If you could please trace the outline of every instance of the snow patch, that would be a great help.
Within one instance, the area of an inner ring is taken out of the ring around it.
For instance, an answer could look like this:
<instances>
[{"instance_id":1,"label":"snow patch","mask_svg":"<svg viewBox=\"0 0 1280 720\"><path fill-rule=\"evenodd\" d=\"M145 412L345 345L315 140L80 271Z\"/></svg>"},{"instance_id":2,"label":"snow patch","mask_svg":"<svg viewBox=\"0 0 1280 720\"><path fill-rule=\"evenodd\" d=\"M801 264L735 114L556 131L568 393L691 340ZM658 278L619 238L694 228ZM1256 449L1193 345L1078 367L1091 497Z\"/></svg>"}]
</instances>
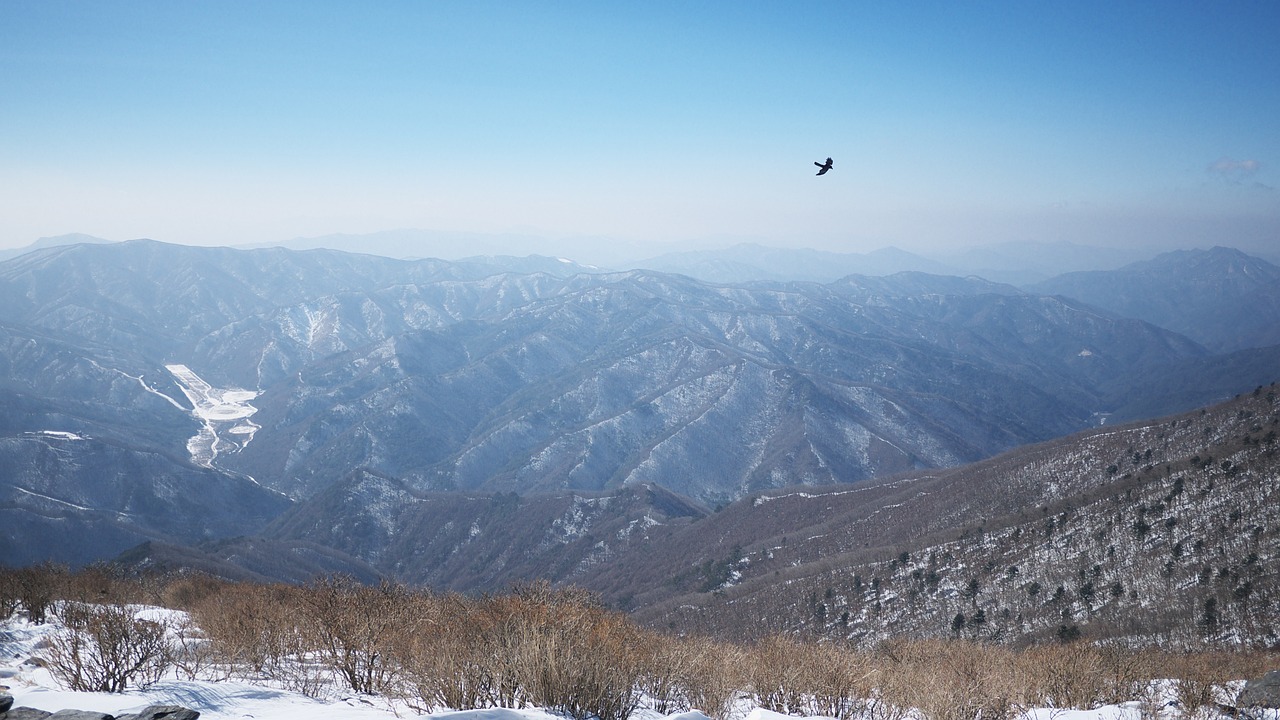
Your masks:
<instances>
[{"instance_id":1,"label":"snow patch","mask_svg":"<svg viewBox=\"0 0 1280 720\"><path fill-rule=\"evenodd\" d=\"M87 438L72 432L47 430L45 431L24 432L22 435L26 437L38 437L54 439L69 440L83 440Z\"/></svg>"},{"instance_id":2,"label":"snow patch","mask_svg":"<svg viewBox=\"0 0 1280 720\"><path fill-rule=\"evenodd\" d=\"M167 364L166 368L174 377L183 393L192 404L192 415L203 423L201 430L187 442L187 447L193 463L211 468L220 452L238 452L251 441L260 426L247 419L258 411L249 401L259 396L259 392L237 388L214 388L184 364Z\"/></svg>"}]
</instances>

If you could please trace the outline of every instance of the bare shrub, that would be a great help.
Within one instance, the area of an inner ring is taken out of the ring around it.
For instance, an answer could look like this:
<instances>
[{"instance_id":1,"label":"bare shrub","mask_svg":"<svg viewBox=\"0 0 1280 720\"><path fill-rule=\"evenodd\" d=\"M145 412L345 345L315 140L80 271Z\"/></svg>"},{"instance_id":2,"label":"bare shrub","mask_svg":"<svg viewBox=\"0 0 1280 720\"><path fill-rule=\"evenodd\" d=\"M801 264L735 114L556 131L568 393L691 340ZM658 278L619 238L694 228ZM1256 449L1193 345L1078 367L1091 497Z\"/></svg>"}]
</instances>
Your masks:
<instances>
[{"instance_id":1,"label":"bare shrub","mask_svg":"<svg viewBox=\"0 0 1280 720\"><path fill-rule=\"evenodd\" d=\"M1173 681L1175 697L1181 709L1182 717L1186 720L1200 719L1207 720L1221 716L1221 707L1234 704L1234 694L1229 692L1229 683L1233 680L1231 656L1235 653L1200 652L1184 654L1170 658L1166 666L1170 669L1169 676Z\"/></svg>"},{"instance_id":2,"label":"bare shrub","mask_svg":"<svg viewBox=\"0 0 1280 720\"><path fill-rule=\"evenodd\" d=\"M188 680L206 679L227 680L231 675L230 668L218 664L220 657L214 645L207 636L188 615L179 620L170 627L174 643L172 650L172 662L177 671Z\"/></svg>"},{"instance_id":3,"label":"bare shrub","mask_svg":"<svg viewBox=\"0 0 1280 720\"><path fill-rule=\"evenodd\" d=\"M387 649L398 670L394 693L421 711L446 708L465 710L487 707L493 704L495 679L494 660L497 648L493 641L492 616L484 612L480 602L455 595L441 597L420 593L410 598L404 631L394 636Z\"/></svg>"},{"instance_id":4,"label":"bare shrub","mask_svg":"<svg viewBox=\"0 0 1280 720\"><path fill-rule=\"evenodd\" d=\"M14 570L8 581L12 583L18 603L25 611L30 621L38 624L46 622L48 612L55 600L62 597L68 576L68 567L50 562Z\"/></svg>"},{"instance_id":5,"label":"bare shrub","mask_svg":"<svg viewBox=\"0 0 1280 720\"><path fill-rule=\"evenodd\" d=\"M356 691L394 695L419 712L537 705L578 720L626 720L646 697L661 714L697 709L719 720L727 720L738 698L750 694L761 707L781 713L851 720L1006 720L1036 707L1088 709L1138 698L1141 717L1157 718L1175 693L1186 720L1207 720L1227 702L1228 678L1256 677L1274 663L1274 653L1160 653L1078 643L1040 646L1021 651L969 641L904 640L885 643L872 652L776 634L747 649L704 639L680 639L653 634L601 606L588 592L536 583L502 596L475 598L410 591L396 585L362 586L347 578L330 578L305 587L227 583L206 578L188 578L143 589L187 608L195 623L171 627L179 642L168 657L187 678L246 675L314 696L337 681ZM85 603L64 600L69 628L51 654L70 684L102 685L86 659L110 654L97 651L92 627L110 618ZM81 597L135 591L108 574L64 584L56 570L33 576L32 605L63 590ZM126 682L148 682L159 666L152 667Z\"/></svg>"},{"instance_id":6,"label":"bare shrub","mask_svg":"<svg viewBox=\"0 0 1280 720\"><path fill-rule=\"evenodd\" d=\"M517 589L514 594L477 600L419 594L408 599L410 611L402 616L401 629L386 646L398 694L418 709L542 706L578 719L625 720L639 705L646 675L652 668L651 638L623 616L602 609L590 595L578 590L552 590L545 582Z\"/></svg>"},{"instance_id":7,"label":"bare shrub","mask_svg":"<svg viewBox=\"0 0 1280 720\"><path fill-rule=\"evenodd\" d=\"M1135 698L1140 720L1160 720L1164 709L1167 705L1167 700L1162 683L1148 679L1138 684L1135 690Z\"/></svg>"},{"instance_id":8,"label":"bare shrub","mask_svg":"<svg viewBox=\"0 0 1280 720\"><path fill-rule=\"evenodd\" d=\"M1052 708L1086 710L1095 708L1104 703L1110 694L1110 684L1103 653L1098 647L1082 642L1047 645L1027 649L1023 654L1024 677L1035 703Z\"/></svg>"},{"instance_id":9,"label":"bare shrub","mask_svg":"<svg viewBox=\"0 0 1280 720\"><path fill-rule=\"evenodd\" d=\"M693 661L693 644L663 635L652 635L644 649L644 665L639 681L643 693L650 699L653 709L660 714L667 715L691 709L680 686L680 678L690 672Z\"/></svg>"},{"instance_id":10,"label":"bare shrub","mask_svg":"<svg viewBox=\"0 0 1280 720\"><path fill-rule=\"evenodd\" d=\"M806 664L802 690L811 700L807 714L849 720L867 714L873 687L873 680L877 673L866 655L831 644L818 644L812 651Z\"/></svg>"},{"instance_id":11,"label":"bare shrub","mask_svg":"<svg viewBox=\"0 0 1280 720\"><path fill-rule=\"evenodd\" d=\"M1100 701L1104 704L1119 704L1133 699L1137 688L1149 678L1148 664L1143 653L1128 648L1112 645L1098 647L1101 663L1102 683Z\"/></svg>"},{"instance_id":12,"label":"bare shrub","mask_svg":"<svg viewBox=\"0 0 1280 720\"><path fill-rule=\"evenodd\" d=\"M327 668L316 664L313 657L319 645L303 615L304 605L299 588L285 585L258 585L243 583L230 585L197 601L189 611L211 642L218 662L226 666L230 675L273 680L286 689L312 696L316 696L328 682Z\"/></svg>"},{"instance_id":13,"label":"bare shrub","mask_svg":"<svg viewBox=\"0 0 1280 720\"><path fill-rule=\"evenodd\" d=\"M750 655L750 685L760 706L780 713L823 716L847 720L868 713L876 670L867 656L833 644L808 642L785 636L776 635L765 639L754 647Z\"/></svg>"},{"instance_id":14,"label":"bare shrub","mask_svg":"<svg viewBox=\"0 0 1280 720\"><path fill-rule=\"evenodd\" d=\"M636 708L640 700L639 683L644 667L633 648L642 646L643 633L622 616L602 609L591 596L579 590L551 591L544 583L519 590L513 596L494 600L504 621L500 627L500 641L511 661L510 677L515 686L517 700L528 699L533 704L561 711L579 720L592 717L602 720L625 720Z\"/></svg>"},{"instance_id":15,"label":"bare shrub","mask_svg":"<svg viewBox=\"0 0 1280 720\"><path fill-rule=\"evenodd\" d=\"M1014 658L1016 666L1009 678L1015 685L1013 695L1024 708L1039 707L1086 710L1109 704L1116 704L1133 699L1146 677L1146 664L1141 653L1117 646L1101 646L1078 642L1074 643L1034 646L1023 651Z\"/></svg>"},{"instance_id":16,"label":"bare shrub","mask_svg":"<svg viewBox=\"0 0 1280 720\"><path fill-rule=\"evenodd\" d=\"M189 606L189 612L197 624L216 646L223 662L241 672L264 674L266 668L279 653L270 621L279 596L275 587L249 584L227 585L217 593L200 598Z\"/></svg>"},{"instance_id":17,"label":"bare shrub","mask_svg":"<svg viewBox=\"0 0 1280 720\"><path fill-rule=\"evenodd\" d=\"M386 688L391 667L386 661L386 651L394 636L403 629L408 593L399 585L384 583L376 587L365 586L349 577L332 577L315 582L302 595L306 617L312 626L312 635L318 642L321 657L337 675L343 679L351 690L361 693L374 693Z\"/></svg>"},{"instance_id":18,"label":"bare shrub","mask_svg":"<svg viewBox=\"0 0 1280 720\"><path fill-rule=\"evenodd\" d=\"M1027 705L1024 690L1016 681L1016 658L1011 650L965 641L920 640L891 642L880 647L876 660L879 696L870 714L874 717L884 717L886 713L914 709L927 720L965 720L1014 717Z\"/></svg>"},{"instance_id":19,"label":"bare shrub","mask_svg":"<svg viewBox=\"0 0 1280 720\"><path fill-rule=\"evenodd\" d=\"M645 638L648 648L646 668L641 679L641 686L645 694L652 699L656 711L663 714L693 710L698 710L717 720L725 720L745 682L744 673L747 655L736 646L702 638L679 639L655 634Z\"/></svg>"},{"instance_id":20,"label":"bare shrub","mask_svg":"<svg viewBox=\"0 0 1280 720\"><path fill-rule=\"evenodd\" d=\"M677 679L688 708L699 710L717 720L726 720L744 682L745 653L735 646L706 640L693 640L684 642L691 647L691 659L686 672Z\"/></svg>"},{"instance_id":21,"label":"bare shrub","mask_svg":"<svg viewBox=\"0 0 1280 720\"><path fill-rule=\"evenodd\" d=\"M102 563L95 563L65 576L61 590L62 597L84 603L115 604L142 604L152 602L156 599L147 597L138 579L125 577L118 567Z\"/></svg>"},{"instance_id":22,"label":"bare shrub","mask_svg":"<svg viewBox=\"0 0 1280 720\"><path fill-rule=\"evenodd\" d=\"M18 571L13 568L0 564L0 621L9 618L17 611L21 604L16 581Z\"/></svg>"},{"instance_id":23,"label":"bare shrub","mask_svg":"<svg viewBox=\"0 0 1280 720\"><path fill-rule=\"evenodd\" d=\"M144 687L154 683L171 667L172 650L166 637L167 627L161 622L137 618L130 608L119 605L98 605L68 602L63 604L60 615L65 627L52 635L48 650L50 671L73 691L119 693L127 689L131 683Z\"/></svg>"},{"instance_id":24,"label":"bare shrub","mask_svg":"<svg viewBox=\"0 0 1280 720\"><path fill-rule=\"evenodd\" d=\"M197 573L170 577L161 585L158 595L158 604L166 607L188 611L215 595L226 590L235 583L208 575Z\"/></svg>"},{"instance_id":25,"label":"bare shrub","mask_svg":"<svg viewBox=\"0 0 1280 720\"><path fill-rule=\"evenodd\" d=\"M799 691L808 645L784 635L772 635L762 640L751 650L749 664L749 683L757 704L766 709L783 714L804 714L803 699Z\"/></svg>"}]
</instances>

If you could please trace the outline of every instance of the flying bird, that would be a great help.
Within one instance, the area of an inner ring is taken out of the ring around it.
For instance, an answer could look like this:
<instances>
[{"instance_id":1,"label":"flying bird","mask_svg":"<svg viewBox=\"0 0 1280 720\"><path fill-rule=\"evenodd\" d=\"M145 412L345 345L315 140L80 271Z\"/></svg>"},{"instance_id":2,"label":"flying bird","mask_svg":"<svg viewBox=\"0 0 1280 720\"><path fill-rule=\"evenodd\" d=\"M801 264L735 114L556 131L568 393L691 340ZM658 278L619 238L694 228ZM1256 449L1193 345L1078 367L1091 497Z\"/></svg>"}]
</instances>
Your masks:
<instances>
[{"instance_id":1,"label":"flying bird","mask_svg":"<svg viewBox=\"0 0 1280 720\"><path fill-rule=\"evenodd\" d=\"M814 162L814 164L820 168L816 174L820 176L824 174L828 171L832 169L833 165L832 158L828 157L824 163Z\"/></svg>"}]
</instances>

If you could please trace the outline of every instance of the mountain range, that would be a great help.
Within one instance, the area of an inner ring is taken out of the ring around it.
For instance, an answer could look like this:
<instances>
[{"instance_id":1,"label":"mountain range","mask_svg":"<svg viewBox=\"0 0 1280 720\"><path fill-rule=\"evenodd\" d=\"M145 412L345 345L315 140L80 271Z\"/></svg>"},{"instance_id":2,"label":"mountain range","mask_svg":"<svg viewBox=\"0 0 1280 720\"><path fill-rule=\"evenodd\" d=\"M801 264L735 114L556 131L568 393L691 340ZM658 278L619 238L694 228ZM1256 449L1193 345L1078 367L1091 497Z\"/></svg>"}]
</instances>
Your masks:
<instances>
[{"instance_id":1,"label":"mountain range","mask_svg":"<svg viewBox=\"0 0 1280 720\"><path fill-rule=\"evenodd\" d=\"M1279 471L1280 396L1274 383L1217 405L1175 416L1098 429L1018 448L990 459L943 471L921 471L849 485L782 489L754 494L711 512L655 485L632 486L606 493L501 494L415 493L393 479L358 473L287 512L257 537L205 543L194 549L149 542L118 560L127 569L196 569L233 578L306 580L301 571L328 570L463 591L496 591L537 578L583 586L652 628L741 640L786 633L873 644L896 637L955 637L1008 642L1084 637L1177 648L1209 643L1269 647L1280 640L1272 619L1280 597L1280 506L1275 479Z\"/></svg>"},{"instance_id":2,"label":"mountain range","mask_svg":"<svg viewBox=\"0 0 1280 720\"><path fill-rule=\"evenodd\" d=\"M715 283L649 270L606 272L553 258L475 258L462 262L402 260L321 250L199 248L133 241L49 247L0 263L0 484L0 553L18 564L51 558L76 563L109 558L145 541L134 560L162 564L165 556L222 568L235 557L243 574L289 578L283 558L299 558L298 567L400 577L468 591L528 577L590 578L590 567L608 568L624 546L644 547L670 528L698 525L751 497L800 485L861 487L885 477L959 466L1120 419L1179 413L1267 383L1280 374L1272 304L1238 315L1188 312L1226 294L1185 289L1233 287L1232 303L1266 296L1274 266L1232 250L1157 257L1182 318L1202 318L1180 331L1126 315L1116 301L1065 285L1036 292L982 279L915 272L846 276L830 282L766 281ZM727 564L707 557L685 584L709 584ZM614 588L618 604L642 602ZM1233 340L1216 346L1206 340L1215 332Z\"/></svg>"}]
</instances>

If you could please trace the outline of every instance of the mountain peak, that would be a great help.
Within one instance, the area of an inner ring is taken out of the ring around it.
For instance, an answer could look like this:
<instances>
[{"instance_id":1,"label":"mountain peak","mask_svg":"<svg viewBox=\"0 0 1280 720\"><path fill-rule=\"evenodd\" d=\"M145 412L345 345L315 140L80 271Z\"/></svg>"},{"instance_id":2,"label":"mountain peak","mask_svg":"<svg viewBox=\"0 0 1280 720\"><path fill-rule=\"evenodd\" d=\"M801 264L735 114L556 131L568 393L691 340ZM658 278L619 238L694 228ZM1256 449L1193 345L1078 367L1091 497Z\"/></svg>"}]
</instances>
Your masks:
<instances>
[{"instance_id":1,"label":"mountain peak","mask_svg":"<svg viewBox=\"0 0 1280 720\"><path fill-rule=\"evenodd\" d=\"M1034 292L1065 295L1125 316L1135 317L1187 335L1213 350L1229 351L1280 344L1280 266L1230 247L1217 246L1210 249L1181 250L1164 253L1149 260L1130 264L1116 270L1069 273L1027 287Z\"/></svg>"}]
</instances>

